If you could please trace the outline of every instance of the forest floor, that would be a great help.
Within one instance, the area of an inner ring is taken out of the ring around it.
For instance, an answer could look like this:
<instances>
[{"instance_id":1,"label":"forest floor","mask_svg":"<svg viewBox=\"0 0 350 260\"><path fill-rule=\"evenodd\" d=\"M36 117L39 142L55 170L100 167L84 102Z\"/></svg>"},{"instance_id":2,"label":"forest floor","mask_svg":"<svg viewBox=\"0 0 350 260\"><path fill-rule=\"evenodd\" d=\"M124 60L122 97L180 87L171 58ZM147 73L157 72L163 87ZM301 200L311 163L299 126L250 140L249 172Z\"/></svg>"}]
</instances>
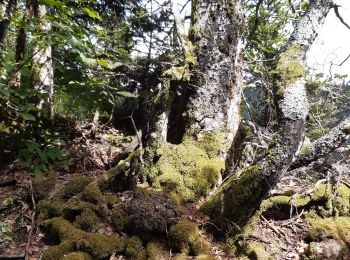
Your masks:
<instances>
[{"instance_id":1,"label":"forest floor","mask_svg":"<svg viewBox=\"0 0 350 260\"><path fill-rule=\"evenodd\" d=\"M18 168L18 161L1 170L0 175L0 259L6 259L17 256L20 260L27 254L30 259L40 259L43 251L53 243L40 225L37 225L35 219L39 216L33 206L38 202L33 199L32 177L30 172ZM64 134L66 145L65 149L68 156L70 166L68 171L63 170L60 165L56 165L54 170L59 173L55 187L50 196L65 186L68 181L77 176L92 176L96 179L102 176L108 166L108 163L126 148L134 137L107 126L102 126L97 129L96 134L91 135L89 129L84 129L74 125L67 126L67 121L57 126ZM263 213L250 235L244 241L255 241L263 244L266 252L274 259L300 259L309 245L305 240L305 235L310 226L305 219L305 211L291 207L290 215L276 207ZM211 241L210 253L211 257L201 259L236 259L229 254L225 244L214 237L215 225L206 217L199 213L197 204L186 204L182 209L180 218L189 220L196 223L199 227L201 236L207 241ZM107 236L130 237L127 233L121 232L115 229L109 216L102 226L93 231ZM126 203L134 198L134 189L122 192L113 192L108 189L103 189L103 195L116 197L116 205ZM171 259L180 255L170 249L166 240L161 246L162 256L158 259ZM301 179L293 184L297 190L305 190L307 183ZM129 257L116 254L105 259L124 259ZM110 216L114 206L112 205L108 210ZM194 256L180 259L199 259ZM345 256L341 259L350 259L350 256Z\"/></svg>"}]
</instances>

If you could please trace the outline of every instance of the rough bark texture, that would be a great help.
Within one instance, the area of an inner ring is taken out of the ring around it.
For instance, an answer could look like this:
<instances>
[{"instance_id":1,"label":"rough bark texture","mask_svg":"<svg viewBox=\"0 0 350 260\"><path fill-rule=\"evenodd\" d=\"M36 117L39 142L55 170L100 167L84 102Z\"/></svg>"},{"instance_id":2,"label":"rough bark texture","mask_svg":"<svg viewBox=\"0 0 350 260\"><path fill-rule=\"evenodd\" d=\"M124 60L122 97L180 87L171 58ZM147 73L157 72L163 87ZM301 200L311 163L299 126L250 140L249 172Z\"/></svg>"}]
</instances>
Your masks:
<instances>
[{"instance_id":1,"label":"rough bark texture","mask_svg":"<svg viewBox=\"0 0 350 260\"><path fill-rule=\"evenodd\" d=\"M5 41L6 34L8 27L9 26L14 13L16 9L17 4L17 0L9 0L6 8L5 15L4 19L0 21L0 46L1 50L4 46L4 39Z\"/></svg>"},{"instance_id":2,"label":"rough bark texture","mask_svg":"<svg viewBox=\"0 0 350 260\"><path fill-rule=\"evenodd\" d=\"M304 129L308 112L308 103L304 83L304 65L306 52L310 48L320 29L330 8L330 0L311 0L308 8L292 35L285 51L280 58L276 65L276 71L275 92L278 111L279 130L276 134L275 143L268 153L267 156L255 165L247 169L239 180L229 179L217 193L208 202L203 205L203 210L215 217L221 216L244 227L251 216L252 216L262 200L277 183L289 168L294 159L303 139Z\"/></svg>"},{"instance_id":3,"label":"rough bark texture","mask_svg":"<svg viewBox=\"0 0 350 260\"><path fill-rule=\"evenodd\" d=\"M53 108L52 104L53 92L53 76L52 51L52 47L49 45L45 45L44 47L40 47L37 45L33 47L32 68L32 84L34 89L40 93L44 94L45 98L39 101L38 107L41 108L45 105L48 113L51 117L53 114ZM36 3L34 11L35 18L37 19L37 28L39 33L44 37L50 34L52 28L51 23L47 20L43 19L47 12L47 9L45 5L40 5Z\"/></svg>"},{"instance_id":4,"label":"rough bark texture","mask_svg":"<svg viewBox=\"0 0 350 260\"><path fill-rule=\"evenodd\" d=\"M193 1L192 22L190 37L196 49L197 65L194 69L195 76L192 79L193 83L191 87L194 89L195 94L190 98L189 111L190 122L189 131L198 136L206 132L222 133L227 143L231 143L238 128L240 118L239 111L241 96L242 66L241 44L240 41L244 26L244 18L241 0L217 1L201 0L203 1Z\"/></svg>"},{"instance_id":5,"label":"rough bark texture","mask_svg":"<svg viewBox=\"0 0 350 260\"><path fill-rule=\"evenodd\" d=\"M310 146L306 147L303 152L303 149L291 166L291 169L293 169L304 166L326 155L340 147L344 143L346 142L349 137L350 133L350 117L348 117L340 123L335 127L326 135L312 142Z\"/></svg>"},{"instance_id":6,"label":"rough bark texture","mask_svg":"<svg viewBox=\"0 0 350 260\"><path fill-rule=\"evenodd\" d=\"M24 60L26 43L27 34L24 27L21 27L18 32L17 38L16 41L16 50L15 59L16 63L21 63ZM22 70L22 66L23 65L19 64L15 70L10 80L8 85L12 88L19 88L21 84ZM33 9L33 5L32 0L26 0L26 6L25 11L23 15L22 22L24 24L28 23L27 22L31 17Z\"/></svg>"}]
</instances>

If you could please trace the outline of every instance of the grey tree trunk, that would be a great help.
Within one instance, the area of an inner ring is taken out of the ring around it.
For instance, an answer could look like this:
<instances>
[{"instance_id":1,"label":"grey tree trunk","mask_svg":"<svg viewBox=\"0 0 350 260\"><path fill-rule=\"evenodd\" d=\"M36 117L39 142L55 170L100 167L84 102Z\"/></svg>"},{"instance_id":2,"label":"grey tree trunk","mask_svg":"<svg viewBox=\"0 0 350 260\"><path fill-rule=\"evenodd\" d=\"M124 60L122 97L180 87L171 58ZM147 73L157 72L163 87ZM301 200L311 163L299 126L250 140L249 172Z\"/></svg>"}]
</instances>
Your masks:
<instances>
[{"instance_id":1,"label":"grey tree trunk","mask_svg":"<svg viewBox=\"0 0 350 260\"><path fill-rule=\"evenodd\" d=\"M187 132L199 138L208 133L221 137L222 144L222 153L226 153L237 131L240 120L240 110L242 79L242 56L241 41L245 22L241 0L219 1L212 1L204 0L202 1L193 1L192 9L192 25L190 33L190 37L195 47L197 62L193 69L194 74L192 77L191 87L195 93L189 98L189 107L187 112L189 116L189 123Z\"/></svg>"},{"instance_id":2,"label":"grey tree trunk","mask_svg":"<svg viewBox=\"0 0 350 260\"><path fill-rule=\"evenodd\" d=\"M215 218L226 219L243 227L254 213L259 206L262 200L268 195L271 188L275 186L282 176L286 173L296 156L303 140L305 123L309 107L304 84L305 83L304 76L305 58L306 54L316 37L319 30L322 26L326 16L330 8L331 0L310 0L310 4L302 18L299 22L291 36L286 49L281 55L279 60L276 65L276 77L274 85L275 89L276 103L278 110L278 118L279 128L276 134L275 143L268 153L267 156L255 165L245 170L241 175L239 180L231 178L202 206L203 211Z\"/></svg>"},{"instance_id":3,"label":"grey tree trunk","mask_svg":"<svg viewBox=\"0 0 350 260\"><path fill-rule=\"evenodd\" d=\"M32 66L32 85L34 89L45 96L38 104L38 108L42 109L44 105L50 117L54 116L53 115L53 105L54 81L53 83L54 75L52 59L52 49L51 45L45 44L43 48L36 44L33 49ZM41 37L45 39L51 32L52 28L51 22L43 18L47 13L47 9L45 5L36 4L34 11L34 13L37 23L37 30Z\"/></svg>"}]
</instances>

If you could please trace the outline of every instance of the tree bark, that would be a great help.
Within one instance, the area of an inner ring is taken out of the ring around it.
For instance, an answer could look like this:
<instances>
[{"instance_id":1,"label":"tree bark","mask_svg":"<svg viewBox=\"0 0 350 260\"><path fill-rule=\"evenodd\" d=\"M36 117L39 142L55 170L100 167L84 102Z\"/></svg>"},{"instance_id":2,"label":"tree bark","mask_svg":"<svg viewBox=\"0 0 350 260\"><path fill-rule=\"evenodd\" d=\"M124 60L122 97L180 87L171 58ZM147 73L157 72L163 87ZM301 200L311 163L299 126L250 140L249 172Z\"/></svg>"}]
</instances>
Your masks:
<instances>
[{"instance_id":1,"label":"tree bark","mask_svg":"<svg viewBox=\"0 0 350 260\"><path fill-rule=\"evenodd\" d=\"M187 112L189 116L189 124L186 129L188 133L198 138L207 133L211 133L216 135L220 135L223 142L222 147L222 151L225 155L238 129L240 119L239 110L241 98L242 74L242 64L243 58L241 46L242 33L245 25L242 2L241 0L219 1L215 2L206 0L200 1L192 1L192 24L190 32L190 36L196 51L197 62L193 69L194 74L191 79L191 87L194 93L189 100L189 107Z\"/></svg>"},{"instance_id":2,"label":"tree bark","mask_svg":"<svg viewBox=\"0 0 350 260\"><path fill-rule=\"evenodd\" d=\"M24 61L25 51L26 46L27 34L25 29L24 26L28 21L31 17L33 9L33 5L32 0L26 0L26 5L22 20L22 27L19 29L16 41L16 47L15 60L18 64L8 84L10 88L18 88L21 86L22 68L22 64L19 64Z\"/></svg>"},{"instance_id":3,"label":"tree bark","mask_svg":"<svg viewBox=\"0 0 350 260\"><path fill-rule=\"evenodd\" d=\"M350 116L349 116L332 129L329 133L322 137L312 142L310 146L305 147L305 151L301 151L293 163L290 168L292 170L306 165L318 159L323 157L328 154L340 147L342 144L346 142L350 135Z\"/></svg>"},{"instance_id":4,"label":"tree bark","mask_svg":"<svg viewBox=\"0 0 350 260\"><path fill-rule=\"evenodd\" d=\"M52 49L51 45L45 43L44 48L36 44L33 49L32 66L32 85L34 89L45 96L44 98L40 100L37 106L41 110L44 105L47 110L49 117L52 118L53 114L53 100L54 86L53 78L54 80L54 75L52 59ZM37 23L37 31L41 39L48 40L46 37L51 33L52 27L50 20L43 19L47 13L47 9L45 5L41 5L35 2L34 11L34 15L36 19Z\"/></svg>"},{"instance_id":5,"label":"tree bark","mask_svg":"<svg viewBox=\"0 0 350 260\"><path fill-rule=\"evenodd\" d=\"M232 178L225 182L222 186L202 207L203 211L215 218L226 219L237 224L241 227L244 227L259 206L261 202L268 194L290 167L301 145L303 139L305 126L309 108L304 85L304 69L306 52L308 51L324 21L330 7L331 0L310 0L310 3L305 13L292 34L286 49L281 55L279 60L276 65L276 71L274 87L275 87L276 104L278 109L278 118L279 128L276 134L275 142L265 158L253 166L245 170L242 174L239 180Z\"/></svg>"},{"instance_id":6,"label":"tree bark","mask_svg":"<svg viewBox=\"0 0 350 260\"><path fill-rule=\"evenodd\" d=\"M0 22L0 49L3 49L4 47L4 43L8 27L9 27L11 21L16 9L17 4L17 0L9 0L6 8L5 13L4 20L3 18Z\"/></svg>"}]
</instances>

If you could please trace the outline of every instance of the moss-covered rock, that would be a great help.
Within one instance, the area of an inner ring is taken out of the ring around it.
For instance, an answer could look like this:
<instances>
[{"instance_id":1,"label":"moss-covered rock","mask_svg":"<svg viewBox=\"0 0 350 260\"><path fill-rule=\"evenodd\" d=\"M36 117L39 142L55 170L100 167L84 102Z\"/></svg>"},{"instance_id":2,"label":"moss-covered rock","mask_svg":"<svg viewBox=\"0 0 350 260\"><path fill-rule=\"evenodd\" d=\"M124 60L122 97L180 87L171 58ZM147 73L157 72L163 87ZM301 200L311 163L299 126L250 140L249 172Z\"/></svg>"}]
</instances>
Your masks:
<instances>
[{"instance_id":1,"label":"moss-covered rock","mask_svg":"<svg viewBox=\"0 0 350 260\"><path fill-rule=\"evenodd\" d=\"M200 255L196 257L196 260L215 260L216 258L214 256L210 255Z\"/></svg>"},{"instance_id":2,"label":"moss-covered rock","mask_svg":"<svg viewBox=\"0 0 350 260\"><path fill-rule=\"evenodd\" d=\"M130 218L125 209L122 205L119 205L113 209L112 212L112 223L115 228L119 231L123 231L130 220Z\"/></svg>"},{"instance_id":3,"label":"moss-covered rock","mask_svg":"<svg viewBox=\"0 0 350 260\"><path fill-rule=\"evenodd\" d=\"M254 241L250 241L246 247L246 253L249 257L249 259L264 260L272 260L273 258L269 256L264 247L264 244Z\"/></svg>"},{"instance_id":4,"label":"moss-covered rock","mask_svg":"<svg viewBox=\"0 0 350 260\"><path fill-rule=\"evenodd\" d=\"M143 246L143 242L138 237L134 236L130 238L129 238L126 243L125 254L128 258L129 259L142 260L147 259L147 255L146 251Z\"/></svg>"},{"instance_id":5,"label":"moss-covered rock","mask_svg":"<svg viewBox=\"0 0 350 260\"><path fill-rule=\"evenodd\" d=\"M93 179L92 177L84 176L78 176L74 177L66 183L63 189L58 192L55 196L55 198L63 199L67 200L80 193L84 190L87 185L93 181Z\"/></svg>"},{"instance_id":6,"label":"moss-covered rock","mask_svg":"<svg viewBox=\"0 0 350 260\"><path fill-rule=\"evenodd\" d=\"M67 254L63 256L63 260L93 260L93 259L89 254L82 252L74 252Z\"/></svg>"},{"instance_id":7,"label":"moss-covered rock","mask_svg":"<svg viewBox=\"0 0 350 260\"><path fill-rule=\"evenodd\" d=\"M191 222L187 220L182 220L177 224L173 225L170 229L169 234L169 238L171 243L174 247L182 253L186 253L186 254L190 252L191 245L196 241L199 236L199 232L198 225L195 223Z\"/></svg>"},{"instance_id":8,"label":"moss-covered rock","mask_svg":"<svg viewBox=\"0 0 350 260\"><path fill-rule=\"evenodd\" d=\"M104 197L99 187L97 182L94 181L87 185L81 193L81 197L83 201L94 203L98 203L104 200Z\"/></svg>"},{"instance_id":9,"label":"moss-covered rock","mask_svg":"<svg viewBox=\"0 0 350 260\"><path fill-rule=\"evenodd\" d=\"M350 246L350 217L348 216L341 217L321 218L310 214L306 221L313 227L309 231L309 237L314 241L318 241L324 237L334 238L334 239L343 241L347 246Z\"/></svg>"},{"instance_id":10,"label":"moss-covered rock","mask_svg":"<svg viewBox=\"0 0 350 260\"><path fill-rule=\"evenodd\" d=\"M85 232L76 228L66 220L60 217L48 220L43 224L49 236L59 242L59 245L49 247L48 249L43 252L43 260L61 259L64 255L77 250L89 254L95 259L102 259L108 256L113 252L123 252L125 248L125 242L123 239L115 237L110 237L99 234Z\"/></svg>"},{"instance_id":11,"label":"moss-covered rock","mask_svg":"<svg viewBox=\"0 0 350 260\"><path fill-rule=\"evenodd\" d=\"M50 172L41 176L36 176L33 180L32 184L33 188L33 195L35 200L38 201L44 199L46 199L50 192L54 189L57 182L57 174L55 173Z\"/></svg>"},{"instance_id":12,"label":"moss-covered rock","mask_svg":"<svg viewBox=\"0 0 350 260\"><path fill-rule=\"evenodd\" d=\"M85 231L89 231L90 232L96 230L101 225L101 221L94 211L89 208L84 208L86 209L83 209L82 213L76 217L74 222L74 226Z\"/></svg>"},{"instance_id":13,"label":"moss-covered rock","mask_svg":"<svg viewBox=\"0 0 350 260\"><path fill-rule=\"evenodd\" d=\"M155 241L152 241L148 242L146 247L147 255L147 259L150 260L156 260L164 258L164 254L165 255L159 242Z\"/></svg>"},{"instance_id":14,"label":"moss-covered rock","mask_svg":"<svg viewBox=\"0 0 350 260\"><path fill-rule=\"evenodd\" d=\"M62 216L65 205L65 201L58 199L54 199L52 200L42 200L38 202L37 207L38 215L37 222L40 223L45 220L48 219L55 217Z\"/></svg>"},{"instance_id":15,"label":"moss-covered rock","mask_svg":"<svg viewBox=\"0 0 350 260\"><path fill-rule=\"evenodd\" d=\"M208 241L203 238L199 237L197 240L192 243L191 250L192 253L197 256L202 255L208 255L211 253L210 248L211 250L211 245Z\"/></svg>"}]
</instances>

